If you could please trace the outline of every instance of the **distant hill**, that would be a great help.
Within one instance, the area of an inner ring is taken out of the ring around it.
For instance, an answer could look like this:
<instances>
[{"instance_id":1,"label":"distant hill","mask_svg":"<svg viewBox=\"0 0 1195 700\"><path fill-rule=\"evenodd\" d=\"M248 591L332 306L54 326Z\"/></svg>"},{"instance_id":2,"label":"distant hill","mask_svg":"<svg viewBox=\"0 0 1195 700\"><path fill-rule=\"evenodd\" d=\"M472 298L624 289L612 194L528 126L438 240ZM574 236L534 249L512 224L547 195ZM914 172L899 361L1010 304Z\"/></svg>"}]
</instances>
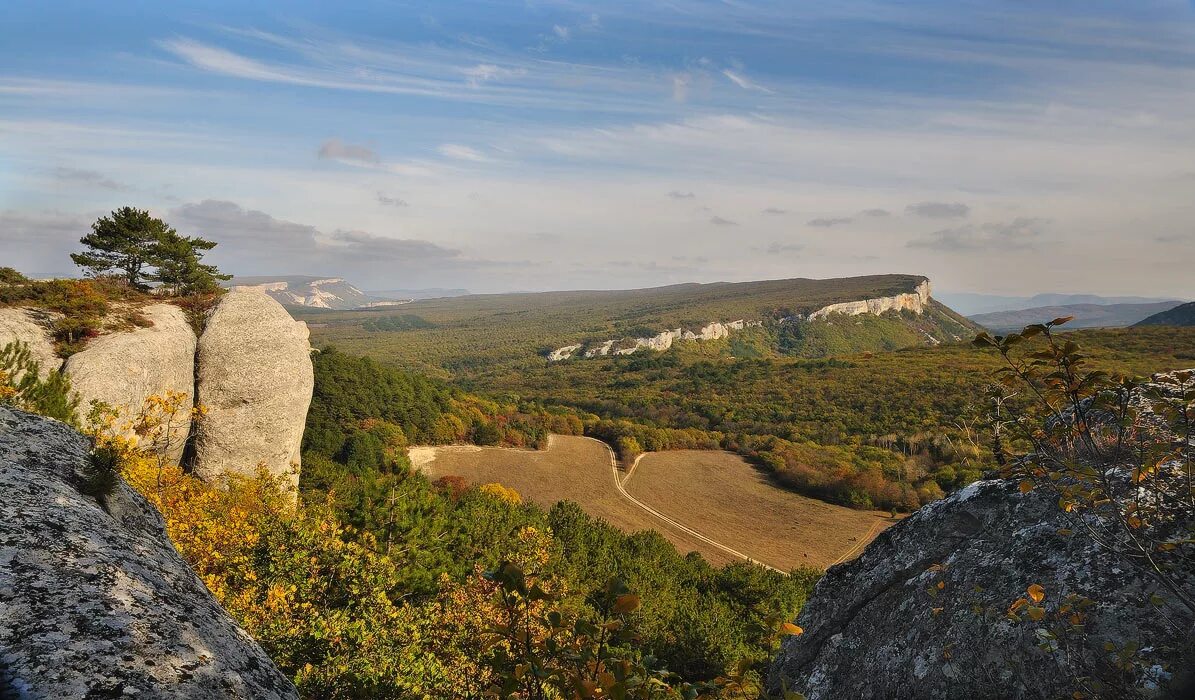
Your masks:
<instances>
[{"instance_id":1,"label":"distant hill","mask_svg":"<svg viewBox=\"0 0 1195 700\"><path fill-rule=\"evenodd\" d=\"M1158 325L1181 326L1195 326L1195 302L1189 302L1154 314L1136 323L1135 326L1151 326Z\"/></svg>"},{"instance_id":2,"label":"distant hill","mask_svg":"<svg viewBox=\"0 0 1195 700\"><path fill-rule=\"evenodd\" d=\"M284 306L342 310L396 305L410 301L410 297L403 299L384 298L367 294L341 278L291 275L287 276L265 276L235 277L228 285L235 287L255 287L261 289Z\"/></svg>"},{"instance_id":3,"label":"distant hill","mask_svg":"<svg viewBox=\"0 0 1195 700\"><path fill-rule=\"evenodd\" d=\"M969 317L975 315L1003 311L1011 311L1044 307L1083 304L1091 305L1142 304L1170 301L1171 299L1160 297L1120 296L1105 296L1090 294L1047 293L1026 297L993 295L964 292L942 292L935 295L939 300L956 311Z\"/></svg>"},{"instance_id":4,"label":"distant hill","mask_svg":"<svg viewBox=\"0 0 1195 700\"><path fill-rule=\"evenodd\" d=\"M329 343L347 351L371 355L428 373L462 376L567 358L624 354L634 348L666 349L675 338L686 352L732 352L737 357L760 357L772 354L821 357L852 352L893 349L969 339L979 327L931 298L925 276L892 274L830 279L790 279L734 283L682 284L635 290L585 290L554 292L476 295L417 300L392 313L382 310L334 312L295 311L297 318L310 318L315 343ZM700 343L687 343L691 335L706 338ZM716 331L718 323L726 325L727 332ZM661 336L679 330L671 339ZM387 318L402 315L392 323Z\"/></svg>"},{"instance_id":5,"label":"distant hill","mask_svg":"<svg viewBox=\"0 0 1195 700\"><path fill-rule=\"evenodd\" d=\"M414 300L463 296L471 294L469 290L461 288L423 288L418 289L370 290L366 290L366 294L382 299L405 300Z\"/></svg>"},{"instance_id":6,"label":"distant hill","mask_svg":"<svg viewBox=\"0 0 1195 700\"><path fill-rule=\"evenodd\" d=\"M1178 300L1148 303L1099 304L1087 303L1042 306L1016 310L970 315L969 319L994 332L1001 333L1019 330L1029 324L1044 322L1058 317L1073 316L1073 320L1066 324L1066 328L1119 327L1131 326L1154 314L1170 310L1181 304Z\"/></svg>"}]
</instances>

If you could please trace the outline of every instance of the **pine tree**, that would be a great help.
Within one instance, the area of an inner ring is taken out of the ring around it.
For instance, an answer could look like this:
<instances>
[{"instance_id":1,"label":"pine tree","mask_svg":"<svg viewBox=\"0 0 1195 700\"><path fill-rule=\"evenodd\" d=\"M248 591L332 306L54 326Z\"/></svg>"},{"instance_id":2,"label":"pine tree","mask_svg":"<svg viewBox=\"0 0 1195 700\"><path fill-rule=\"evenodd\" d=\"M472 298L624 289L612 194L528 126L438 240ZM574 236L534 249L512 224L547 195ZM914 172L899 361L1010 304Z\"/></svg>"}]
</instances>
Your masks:
<instances>
[{"instance_id":1,"label":"pine tree","mask_svg":"<svg viewBox=\"0 0 1195 700\"><path fill-rule=\"evenodd\" d=\"M149 279L159 282L173 295L201 294L213 293L219 289L218 281L230 279L231 275L221 274L215 266L201 263L203 253L215 247L216 243L199 237L180 236L171 228L162 234L154 245L151 252L152 263L156 268L156 274L149 275Z\"/></svg>"},{"instance_id":2,"label":"pine tree","mask_svg":"<svg viewBox=\"0 0 1195 700\"><path fill-rule=\"evenodd\" d=\"M152 256L155 244L166 234L178 235L163 221L153 217L147 211L124 207L112 212L110 216L102 217L92 224L92 232L79 240L88 249L84 252L71 254L72 260L86 271L87 276L99 276L117 273L125 278L130 285L137 289L148 290L144 268L153 264Z\"/></svg>"}]
</instances>

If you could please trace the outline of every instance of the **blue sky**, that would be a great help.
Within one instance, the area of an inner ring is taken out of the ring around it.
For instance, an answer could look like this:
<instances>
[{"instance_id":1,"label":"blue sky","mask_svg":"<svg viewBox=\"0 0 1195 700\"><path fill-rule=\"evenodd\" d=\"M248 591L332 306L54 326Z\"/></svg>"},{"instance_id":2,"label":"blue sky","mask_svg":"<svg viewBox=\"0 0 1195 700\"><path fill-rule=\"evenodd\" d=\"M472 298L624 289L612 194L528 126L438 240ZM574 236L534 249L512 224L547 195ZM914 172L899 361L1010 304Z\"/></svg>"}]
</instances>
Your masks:
<instances>
[{"instance_id":1,"label":"blue sky","mask_svg":"<svg viewBox=\"0 0 1195 700\"><path fill-rule=\"evenodd\" d=\"M0 260L37 274L69 272L66 254L95 217L124 204L149 208L185 232L217 239L213 260L236 274L340 274L370 289L455 285L481 291L632 287L679 282L904 272L926 274L942 289L996 292L1083 291L1192 297L1188 272L1195 261L1195 12L1189 2L726 2L7 3L0 29Z\"/></svg>"}]
</instances>

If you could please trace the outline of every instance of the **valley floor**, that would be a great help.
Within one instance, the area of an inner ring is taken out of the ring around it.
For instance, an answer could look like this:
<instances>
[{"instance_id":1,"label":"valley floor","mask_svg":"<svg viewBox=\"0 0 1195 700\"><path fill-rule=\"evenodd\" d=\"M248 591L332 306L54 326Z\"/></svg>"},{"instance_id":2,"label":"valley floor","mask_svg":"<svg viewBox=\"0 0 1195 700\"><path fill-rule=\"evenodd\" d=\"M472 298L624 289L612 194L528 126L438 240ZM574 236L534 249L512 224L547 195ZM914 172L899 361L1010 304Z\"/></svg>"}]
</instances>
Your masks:
<instances>
[{"instance_id":1,"label":"valley floor","mask_svg":"<svg viewBox=\"0 0 1195 700\"><path fill-rule=\"evenodd\" d=\"M881 512L858 511L801 496L770 484L765 476L738 456L727 452L682 450L642 455L629 474L618 468L609 447L599 441L584 437L552 435L547 451L461 445L410 448L411 462L433 479L455 474L474 484L497 482L517 490L525 499L546 508L561 500L575 501L587 512L629 532L653 528L665 536L682 552L697 551L716 565L748 558L785 572L799 566L825 567L857 555L871 538L896 521Z\"/></svg>"}]
</instances>

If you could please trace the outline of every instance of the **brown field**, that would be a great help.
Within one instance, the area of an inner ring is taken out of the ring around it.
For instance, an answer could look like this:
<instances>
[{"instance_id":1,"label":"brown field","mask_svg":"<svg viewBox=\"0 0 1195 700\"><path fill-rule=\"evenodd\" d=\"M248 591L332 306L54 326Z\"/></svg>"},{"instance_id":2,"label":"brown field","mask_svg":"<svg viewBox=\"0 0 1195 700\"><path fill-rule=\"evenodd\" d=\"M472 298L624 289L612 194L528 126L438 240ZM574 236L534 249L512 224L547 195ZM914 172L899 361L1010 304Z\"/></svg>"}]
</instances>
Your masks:
<instances>
[{"instance_id":1,"label":"brown field","mask_svg":"<svg viewBox=\"0 0 1195 700\"><path fill-rule=\"evenodd\" d=\"M758 561L786 571L804 565L822 568L855 555L877 534L895 522L887 513L855 510L799 495L771 484L763 474L735 454L717 451L680 450L645 454L624 482L625 490L643 503L718 541L742 551Z\"/></svg>"},{"instance_id":2,"label":"brown field","mask_svg":"<svg viewBox=\"0 0 1195 700\"><path fill-rule=\"evenodd\" d=\"M627 494L620 493L611 470L612 454L604 443L581 437L553 436L548 451L473 446L417 447L411 449L412 462L433 479L448 475L460 476L475 484L498 482L515 489L527 500L546 508L561 500L574 500L588 513L628 532L654 528L683 552L696 551L715 564L740 560L726 549L785 571L800 565L825 567L863 544L892 521L885 515L851 510L787 492L769 484L758 472L732 453L684 451L647 454L640 460L626 484Z\"/></svg>"}]
</instances>

